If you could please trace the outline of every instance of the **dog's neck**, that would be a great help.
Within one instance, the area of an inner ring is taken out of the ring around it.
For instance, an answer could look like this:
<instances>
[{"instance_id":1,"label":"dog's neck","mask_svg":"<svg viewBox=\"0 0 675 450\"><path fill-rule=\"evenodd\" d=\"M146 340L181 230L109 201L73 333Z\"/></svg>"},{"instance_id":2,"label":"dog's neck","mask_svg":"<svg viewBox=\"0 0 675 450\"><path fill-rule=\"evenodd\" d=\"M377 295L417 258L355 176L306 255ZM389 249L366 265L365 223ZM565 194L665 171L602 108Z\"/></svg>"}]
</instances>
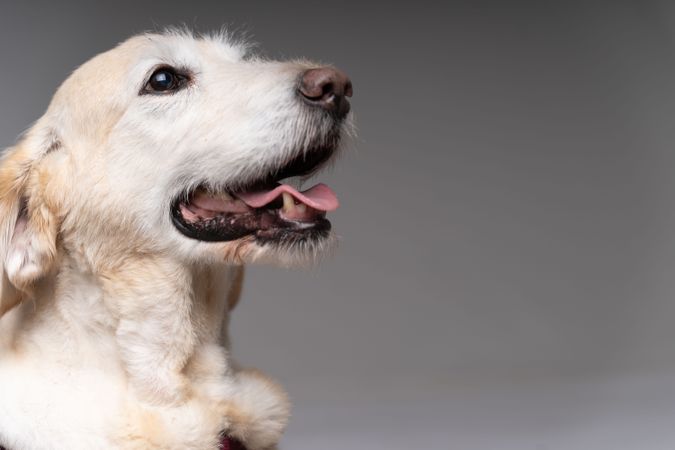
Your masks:
<instances>
[{"instance_id":1,"label":"dog's neck","mask_svg":"<svg viewBox=\"0 0 675 450\"><path fill-rule=\"evenodd\" d=\"M167 257L134 255L115 267L92 268L76 253L65 251L52 276L37 285L34 298L22 305L16 319L23 322L15 331L14 341L16 346L27 345L39 346L49 356L51 348L68 348L71 365L80 361L95 361L107 370L122 370L128 377L132 388L141 399L154 404L179 403L191 387L192 369L195 364L204 372L203 352L208 352L209 366L213 376L226 376L230 366L225 345L227 341L228 298L241 269L229 266L207 266L189 265Z\"/></svg>"}]
</instances>

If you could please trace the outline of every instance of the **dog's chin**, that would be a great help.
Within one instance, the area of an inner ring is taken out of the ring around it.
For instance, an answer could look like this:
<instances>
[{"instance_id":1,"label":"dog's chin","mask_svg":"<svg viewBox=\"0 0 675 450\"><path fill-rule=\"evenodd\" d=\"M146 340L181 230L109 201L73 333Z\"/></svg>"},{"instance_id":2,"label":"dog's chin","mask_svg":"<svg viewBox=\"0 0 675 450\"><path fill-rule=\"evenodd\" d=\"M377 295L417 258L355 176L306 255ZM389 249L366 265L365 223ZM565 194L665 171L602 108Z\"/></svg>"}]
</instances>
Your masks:
<instances>
[{"instance_id":1,"label":"dog's chin","mask_svg":"<svg viewBox=\"0 0 675 450\"><path fill-rule=\"evenodd\" d=\"M280 240L270 241L263 243L259 241L255 241L251 252L244 258L243 262L252 263L272 264L284 267L310 267L317 264L332 254L337 245L337 239L334 233L329 231L320 235L314 235L296 236Z\"/></svg>"}]
</instances>

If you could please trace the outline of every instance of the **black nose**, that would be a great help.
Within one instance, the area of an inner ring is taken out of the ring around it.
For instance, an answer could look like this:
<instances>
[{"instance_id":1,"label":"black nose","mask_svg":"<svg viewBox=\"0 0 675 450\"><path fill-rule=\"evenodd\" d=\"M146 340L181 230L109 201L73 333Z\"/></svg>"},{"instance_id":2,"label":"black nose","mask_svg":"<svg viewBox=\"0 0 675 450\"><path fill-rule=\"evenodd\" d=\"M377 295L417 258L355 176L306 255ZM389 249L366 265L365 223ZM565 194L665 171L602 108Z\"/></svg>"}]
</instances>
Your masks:
<instances>
[{"instance_id":1,"label":"black nose","mask_svg":"<svg viewBox=\"0 0 675 450\"><path fill-rule=\"evenodd\" d=\"M352 96L353 90L351 81L347 75L337 69L329 67L323 67L308 70L302 74L298 90L309 104L322 108L336 115L337 117L342 118L346 116L350 109L350 105L346 98Z\"/></svg>"}]
</instances>

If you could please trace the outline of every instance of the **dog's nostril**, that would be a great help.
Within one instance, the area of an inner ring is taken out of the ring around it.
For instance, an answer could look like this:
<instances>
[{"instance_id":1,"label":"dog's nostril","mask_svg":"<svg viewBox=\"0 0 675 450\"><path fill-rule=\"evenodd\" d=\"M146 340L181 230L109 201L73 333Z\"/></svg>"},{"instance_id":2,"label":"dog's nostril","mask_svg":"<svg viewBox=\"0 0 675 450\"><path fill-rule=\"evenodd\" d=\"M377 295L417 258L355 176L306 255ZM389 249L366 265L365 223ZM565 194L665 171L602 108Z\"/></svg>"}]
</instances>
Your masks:
<instances>
[{"instance_id":1,"label":"dog's nostril","mask_svg":"<svg viewBox=\"0 0 675 450\"><path fill-rule=\"evenodd\" d=\"M322 96L329 95L334 92L334 88L332 83L329 83L322 87Z\"/></svg>"},{"instance_id":2,"label":"dog's nostril","mask_svg":"<svg viewBox=\"0 0 675 450\"><path fill-rule=\"evenodd\" d=\"M353 94L353 89L351 81L346 74L334 68L328 67L322 67L308 70L303 73L299 83L298 90L302 95L306 101L314 106L320 107L342 118L349 112L350 107L348 102L345 97L351 97Z\"/></svg>"}]
</instances>

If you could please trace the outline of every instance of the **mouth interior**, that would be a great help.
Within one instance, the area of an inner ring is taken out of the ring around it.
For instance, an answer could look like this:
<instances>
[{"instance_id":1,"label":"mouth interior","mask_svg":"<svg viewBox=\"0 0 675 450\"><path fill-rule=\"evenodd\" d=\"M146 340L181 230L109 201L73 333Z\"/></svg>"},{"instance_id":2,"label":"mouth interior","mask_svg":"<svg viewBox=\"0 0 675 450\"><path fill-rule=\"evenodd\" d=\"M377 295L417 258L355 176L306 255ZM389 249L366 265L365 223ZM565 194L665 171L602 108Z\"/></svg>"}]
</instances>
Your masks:
<instances>
[{"instance_id":1,"label":"mouth interior","mask_svg":"<svg viewBox=\"0 0 675 450\"><path fill-rule=\"evenodd\" d=\"M172 207L172 220L177 229L183 234L191 238L203 241L216 242L228 241L252 235L259 240L277 240L291 238L305 238L325 236L330 229L330 223L326 218L326 213L338 209L339 203L336 195L326 184L320 183L301 192L289 184L281 184L269 178L232 191L224 190L215 192L203 186L175 201ZM319 161L306 162L292 171L280 171L284 175L305 175L315 170Z\"/></svg>"}]
</instances>

